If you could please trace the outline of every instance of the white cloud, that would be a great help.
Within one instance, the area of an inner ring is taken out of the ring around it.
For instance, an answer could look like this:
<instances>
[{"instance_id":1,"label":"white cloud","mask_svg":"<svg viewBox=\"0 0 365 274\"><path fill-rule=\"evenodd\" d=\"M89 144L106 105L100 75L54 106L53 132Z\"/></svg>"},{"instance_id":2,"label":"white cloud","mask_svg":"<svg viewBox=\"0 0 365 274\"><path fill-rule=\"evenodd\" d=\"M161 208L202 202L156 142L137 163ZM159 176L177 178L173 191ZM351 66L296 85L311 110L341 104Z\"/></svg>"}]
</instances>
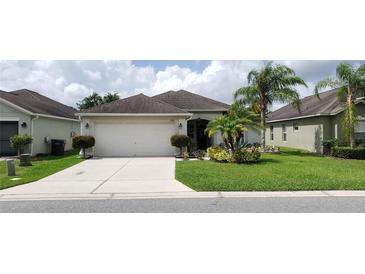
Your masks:
<instances>
[{"instance_id":1,"label":"white cloud","mask_svg":"<svg viewBox=\"0 0 365 274\"><path fill-rule=\"evenodd\" d=\"M109 91L118 92L123 98L141 92L147 95L153 95L170 90L184 89L228 103L232 102L233 92L238 88L246 84L247 73L252 69L261 67L264 61L211 61L205 68L200 71L176 65L157 70L150 66L143 67L134 65L131 61L0 61L0 90L13 90L23 88L33 89L49 97L69 105L76 106L77 102L94 91L102 94ZM335 67L341 61L276 61L279 63L283 63L293 68L299 76L303 77L308 84L309 88L299 88L301 96L313 94L314 83L320 79L335 73ZM275 108L280 105L276 104Z\"/></svg>"},{"instance_id":2,"label":"white cloud","mask_svg":"<svg viewBox=\"0 0 365 274\"><path fill-rule=\"evenodd\" d=\"M81 100L85 97L89 95L93 92L93 90L81 84L77 83L71 83L64 88L63 96L61 100L63 102L66 104L70 105L74 105L76 100L76 102L77 102Z\"/></svg>"},{"instance_id":3,"label":"white cloud","mask_svg":"<svg viewBox=\"0 0 365 274\"><path fill-rule=\"evenodd\" d=\"M101 73L98 71L96 71L84 70L84 73L92 80L101 80L102 78Z\"/></svg>"}]
</instances>

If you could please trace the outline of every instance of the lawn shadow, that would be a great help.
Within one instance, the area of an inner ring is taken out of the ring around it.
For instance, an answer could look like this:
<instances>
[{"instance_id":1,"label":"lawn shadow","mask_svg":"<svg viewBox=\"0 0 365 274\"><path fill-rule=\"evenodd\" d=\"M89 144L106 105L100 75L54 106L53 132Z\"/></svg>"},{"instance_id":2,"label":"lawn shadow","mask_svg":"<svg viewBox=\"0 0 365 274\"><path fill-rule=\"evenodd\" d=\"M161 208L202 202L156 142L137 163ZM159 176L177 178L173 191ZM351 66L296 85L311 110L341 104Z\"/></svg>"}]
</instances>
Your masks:
<instances>
[{"instance_id":1,"label":"lawn shadow","mask_svg":"<svg viewBox=\"0 0 365 274\"><path fill-rule=\"evenodd\" d=\"M270 163L281 163L284 161L280 160L271 158L264 158L260 159L260 161L254 164Z\"/></svg>"},{"instance_id":2,"label":"lawn shadow","mask_svg":"<svg viewBox=\"0 0 365 274\"><path fill-rule=\"evenodd\" d=\"M38 161L36 162L43 161L59 160L62 159L67 158L74 155L76 158L78 155L78 151L76 150L71 150L69 151L65 151L64 155L54 156L56 155L43 155L32 157L31 161Z\"/></svg>"}]
</instances>

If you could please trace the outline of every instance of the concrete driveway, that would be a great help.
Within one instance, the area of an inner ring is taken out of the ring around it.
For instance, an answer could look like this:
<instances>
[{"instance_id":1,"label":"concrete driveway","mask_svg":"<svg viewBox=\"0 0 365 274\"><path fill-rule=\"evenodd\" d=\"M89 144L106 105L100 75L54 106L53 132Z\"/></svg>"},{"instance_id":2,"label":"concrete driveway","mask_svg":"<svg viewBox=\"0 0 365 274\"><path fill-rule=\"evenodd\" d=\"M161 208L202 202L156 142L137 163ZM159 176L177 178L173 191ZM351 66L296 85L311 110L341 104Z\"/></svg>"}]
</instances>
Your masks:
<instances>
[{"instance_id":1,"label":"concrete driveway","mask_svg":"<svg viewBox=\"0 0 365 274\"><path fill-rule=\"evenodd\" d=\"M141 194L145 193L184 192L191 192L192 190L181 183L175 180L175 158L161 157L151 157L149 158L97 158L88 160L35 182L10 188L0 191L1 196L9 195L50 194L56 194L60 196L68 194L87 195L94 194L101 197L105 194L115 194L120 193L124 194L133 193Z\"/></svg>"}]
</instances>

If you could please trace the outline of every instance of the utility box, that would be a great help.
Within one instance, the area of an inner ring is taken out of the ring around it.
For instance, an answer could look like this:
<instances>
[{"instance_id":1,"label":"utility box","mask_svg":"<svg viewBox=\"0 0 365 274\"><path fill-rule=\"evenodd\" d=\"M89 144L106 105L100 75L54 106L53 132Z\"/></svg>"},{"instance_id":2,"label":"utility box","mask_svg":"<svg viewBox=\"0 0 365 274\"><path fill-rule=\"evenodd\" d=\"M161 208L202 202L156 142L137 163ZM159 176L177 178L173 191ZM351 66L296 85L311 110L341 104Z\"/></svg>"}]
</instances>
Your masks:
<instances>
[{"instance_id":1,"label":"utility box","mask_svg":"<svg viewBox=\"0 0 365 274\"><path fill-rule=\"evenodd\" d=\"M56 139L52 139L51 142L51 154L57 156L64 155L65 141L65 140Z\"/></svg>"}]
</instances>

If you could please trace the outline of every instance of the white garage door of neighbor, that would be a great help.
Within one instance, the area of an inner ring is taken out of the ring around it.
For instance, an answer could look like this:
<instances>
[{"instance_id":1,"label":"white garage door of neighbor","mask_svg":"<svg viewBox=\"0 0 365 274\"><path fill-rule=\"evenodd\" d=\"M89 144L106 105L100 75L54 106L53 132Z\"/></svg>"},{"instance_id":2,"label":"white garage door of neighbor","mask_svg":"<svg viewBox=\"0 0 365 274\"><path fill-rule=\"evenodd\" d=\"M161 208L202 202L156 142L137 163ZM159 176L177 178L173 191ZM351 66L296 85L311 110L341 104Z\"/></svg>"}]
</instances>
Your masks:
<instances>
[{"instance_id":1,"label":"white garage door of neighbor","mask_svg":"<svg viewBox=\"0 0 365 274\"><path fill-rule=\"evenodd\" d=\"M175 150L170 143L170 136L176 133L176 123L169 121L161 122L145 122L133 123L129 122L113 123L95 123L95 138L96 142L94 151L96 156L174 156Z\"/></svg>"}]
</instances>

